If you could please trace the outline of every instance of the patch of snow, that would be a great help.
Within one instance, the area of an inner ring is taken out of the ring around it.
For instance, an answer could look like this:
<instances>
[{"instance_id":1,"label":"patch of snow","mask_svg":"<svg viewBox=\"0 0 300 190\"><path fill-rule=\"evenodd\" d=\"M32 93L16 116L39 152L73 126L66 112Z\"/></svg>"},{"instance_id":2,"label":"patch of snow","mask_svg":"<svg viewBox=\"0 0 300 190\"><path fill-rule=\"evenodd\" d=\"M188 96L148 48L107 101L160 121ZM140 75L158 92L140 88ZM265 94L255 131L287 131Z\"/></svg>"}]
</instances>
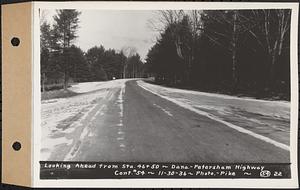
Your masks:
<instances>
[{"instance_id":1,"label":"patch of snow","mask_svg":"<svg viewBox=\"0 0 300 190\"><path fill-rule=\"evenodd\" d=\"M89 131L89 129L87 125L86 127L84 127L83 131L82 131L80 136L80 140L82 140L88 135Z\"/></svg>"},{"instance_id":2,"label":"patch of snow","mask_svg":"<svg viewBox=\"0 0 300 190\"><path fill-rule=\"evenodd\" d=\"M187 90L178 89L165 87L144 82L145 81L137 81L138 85L145 87L158 94L165 96L174 98L179 101L192 105L196 107L198 106L212 110L218 110L221 112L225 110L230 111L228 108L243 110L250 113L254 113L264 115L271 117L275 117L282 118L289 120L290 116L290 102L282 101L275 101L261 100L249 98L244 98L226 95L217 94L209 93Z\"/></svg>"},{"instance_id":3,"label":"patch of snow","mask_svg":"<svg viewBox=\"0 0 300 190\"><path fill-rule=\"evenodd\" d=\"M201 98L206 98L199 93L197 98L189 96L189 91L184 90L180 90L162 87L157 85L153 85L142 81L138 81L138 85L142 88L158 96L174 103L184 108L194 112L200 115L206 116L207 117L220 123L222 123L231 128L240 132L251 136L266 142L283 149L289 151L289 146L285 144L276 141L270 138L256 133L239 126L233 124L229 122L225 121L221 118L208 112L197 109L195 105L201 104ZM229 107L237 101L240 101L238 105L243 108L251 110L251 106L256 102L257 103L262 104L262 101L257 101L247 99L235 98L231 99L226 96L218 96L212 95L215 99L218 98L218 102L222 102L220 104L226 107ZM272 107L274 102L268 101L263 101L265 105L261 106L257 106L261 109L258 111L264 111L265 106L271 104ZM211 105L205 107L211 109L215 109L216 106L220 111L225 108L220 108L210 100ZM289 107L281 102L276 106L281 105L283 107ZM224 101L229 99L231 104L224 104ZM282 112L274 111L281 116ZM196 94L193 90L190 94ZM269 113L264 113L267 114Z\"/></svg>"},{"instance_id":4,"label":"patch of snow","mask_svg":"<svg viewBox=\"0 0 300 190\"><path fill-rule=\"evenodd\" d=\"M65 144L69 146L70 145L73 143L73 139L68 139L65 137L62 137L58 138L49 138L45 139L43 143L47 143L47 147L44 147L41 156L40 160L44 160L42 161L48 160L51 155L52 152L50 151L52 150L58 145Z\"/></svg>"},{"instance_id":5,"label":"patch of snow","mask_svg":"<svg viewBox=\"0 0 300 190\"><path fill-rule=\"evenodd\" d=\"M264 102L268 103L272 102L277 104L281 104L283 106L289 106L290 103L287 101L279 100L273 101L269 100L265 100L257 99L249 97L240 97L229 95L213 93L203 92L191 90L180 89L168 87L167 87L151 84L140 80L136 82L139 84L142 84L149 87L170 92L179 93L184 93L198 95L202 95L207 96L220 98L225 99L229 99L234 100L232 99L239 100L243 100L260 102Z\"/></svg>"},{"instance_id":6,"label":"patch of snow","mask_svg":"<svg viewBox=\"0 0 300 190\"><path fill-rule=\"evenodd\" d=\"M103 114L103 109L107 107L106 106L105 104L101 106L100 109L98 109L94 116L91 118L91 121L94 121L97 117L99 115L103 115L104 113Z\"/></svg>"},{"instance_id":7,"label":"patch of snow","mask_svg":"<svg viewBox=\"0 0 300 190\"><path fill-rule=\"evenodd\" d=\"M54 99L42 101L41 110L41 126L42 130L41 143L41 150L49 150L47 151L41 151L41 155L43 160L47 160L55 148L55 146L64 143L68 144L72 139L69 140L65 138L55 138L55 136L71 136L75 129L81 126L82 122L90 113L94 109L97 104L98 100L102 99L106 99L110 96L112 96L111 90L117 88L121 89L125 89L125 84L129 79L119 79L121 80L116 80L104 82L100 82L80 83L73 86L69 89L75 92L80 93L91 92L84 94L80 94L76 96L65 98ZM103 109L106 107L104 106L95 113L98 114L103 115ZM58 127L61 125L65 126L67 127Z\"/></svg>"},{"instance_id":8,"label":"patch of snow","mask_svg":"<svg viewBox=\"0 0 300 190\"><path fill-rule=\"evenodd\" d=\"M52 99L48 100L43 100L42 103L45 104L50 103L54 103L58 101L58 99Z\"/></svg>"},{"instance_id":9,"label":"patch of snow","mask_svg":"<svg viewBox=\"0 0 300 190\"><path fill-rule=\"evenodd\" d=\"M118 126L123 126L123 119L124 111L123 104L124 100L123 99L125 92L125 84L124 82L121 86L120 92L118 98L117 102L119 103L120 109L120 124L119 122Z\"/></svg>"},{"instance_id":10,"label":"patch of snow","mask_svg":"<svg viewBox=\"0 0 300 190\"><path fill-rule=\"evenodd\" d=\"M154 106L160 109L165 113L171 117L173 117L173 114L169 111L158 105L157 104L153 104Z\"/></svg>"},{"instance_id":11,"label":"patch of snow","mask_svg":"<svg viewBox=\"0 0 300 190\"><path fill-rule=\"evenodd\" d=\"M64 130L65 135L66 134L70 134L74 132L76 128L72 127L70 127Z\"/></svg>"},{"instance_id":12,"label":"patch of snow","mask_svg":"<svg viewBox=\"0 0 300 190\"><path fill-rule=\"evenodd\" d=\"M78 83L73 85L68 89L70 90L77 93L85 93L94 91L99 90L114 88L118 88L123 85L128 81L133 79L119 79L117 80L106 81L96 82L90 82Z\"/></svg>"},{"instance_id":13,"label":"patch of snow","mask_svg":"<svg viewBox=\"0 0 300 190\"><path fill-rule=\"evenodd\" d=\"M88 137L91 137L96 136L90 131L88 135Z\"/></svg>"}]
</instances>

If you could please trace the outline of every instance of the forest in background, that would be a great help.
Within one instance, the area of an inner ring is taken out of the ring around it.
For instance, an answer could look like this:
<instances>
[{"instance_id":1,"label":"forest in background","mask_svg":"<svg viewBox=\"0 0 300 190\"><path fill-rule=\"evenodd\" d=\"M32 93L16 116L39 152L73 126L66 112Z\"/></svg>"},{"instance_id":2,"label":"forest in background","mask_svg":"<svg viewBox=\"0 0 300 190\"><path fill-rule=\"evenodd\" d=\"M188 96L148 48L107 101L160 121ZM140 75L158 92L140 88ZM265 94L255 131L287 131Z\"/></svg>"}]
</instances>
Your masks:
<instances>
[{"instance_id":1,"label":"forest in background","mask_svg":"<svg viewBox=\"0 0 300 190\"><path fill-rule=\"evenodd\" d=\"M69 10L57 10L55 15L53 17L54 23L52 24L44 20L41 23L40 32L41 30L40 42L41 46L41 88L42 92L64 88L66 90L69 86L70 83L98 81L104 81L123 78L143 77L143 63L137 51L134 47L124 47L119 51L112 49L106 49L101 45L92 47L85 52L78 47L74 45L76 39L80 21L79 18L80 12L76 10Z\"/></svg>"},{"instance_id":2,"label":"forest in background","mask_svg":"<svg viewBox=\"0 0 300 190\"><path fill-rule=\"evenodd\" d=\"M262 10L209 10L201 11L197 10L191 11L174 10L158 11L158 19L153 21L153 27L161 31L160 37L148 53L148 57L146 63L146 70L154 75L157 82L161 84L205 91L233 94L248 95L260 98L290 99L290 34L291 10L285 9Z\"/></svg>"},{"instance_id":3,"label":"forest in background","mask_svg":"<svg viewBox=\"0 0 300 190\"><path fill-rule=\"evenodd\" d=\"M156 83L169 86L196 90L265 98L284 99L289 100L290 96L290 17L291 11L279 9L267 10L195 10L191 11L173 10L156 11L157 18L149 21L153 29L160 33L155 44L149 51L144 64L134 47L125 47L121 50L107 49L101 45L93 47L84 52L74 44L79 26L79 18L80 12L76 10L57 10L53 24L42 21L41 26L41 77L42 91L62 88L67 89L70 82L103 81L122 78L154 77Z\"/></svg>"}]
</instances>

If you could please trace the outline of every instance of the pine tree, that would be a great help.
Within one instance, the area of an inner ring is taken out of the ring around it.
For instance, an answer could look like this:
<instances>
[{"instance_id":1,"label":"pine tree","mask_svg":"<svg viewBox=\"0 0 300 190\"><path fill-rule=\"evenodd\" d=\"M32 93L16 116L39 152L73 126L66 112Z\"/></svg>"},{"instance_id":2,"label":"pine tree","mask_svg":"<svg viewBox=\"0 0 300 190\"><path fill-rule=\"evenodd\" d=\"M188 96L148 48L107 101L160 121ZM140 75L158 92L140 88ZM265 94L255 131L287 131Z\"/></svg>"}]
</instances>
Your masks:
<instances>
[{"instance_id":1,"label":"pine tree","mask_svg":"<svg viewBox=\"0 0 300 190\"><path fill-rule=\"evenodd\" d=\"M70 64L69 61L69 56L67 50L69 48L70 48L73 42L77 37L76 33L79 27L79 18L80 12L76 10L66 9L62 9L64 10L57 10L56 12L57 14L53 17L55 22L53 26L54 34L57 41L58 46L59 50L61 50L63 58L62 66L64 75L64 89L67 89L70 72L68 64Z\"/></svg>"},{"instance_id":2,"label":"pine tree","mask_svg":"<svg viewBox=\"0 0 300 190\"><path fill-rule=\"evenodd\" d=\"M48 22L43 22L41 25L40 29L41 33L40 40L41 48L40 46L41 51L40 55L41 59L41 80L42 92L46 91L45 90L46 74L48 70L49 64L50 53L51 45L51 31L50 24L46 23Z\"/></svg>"}]
</instances>

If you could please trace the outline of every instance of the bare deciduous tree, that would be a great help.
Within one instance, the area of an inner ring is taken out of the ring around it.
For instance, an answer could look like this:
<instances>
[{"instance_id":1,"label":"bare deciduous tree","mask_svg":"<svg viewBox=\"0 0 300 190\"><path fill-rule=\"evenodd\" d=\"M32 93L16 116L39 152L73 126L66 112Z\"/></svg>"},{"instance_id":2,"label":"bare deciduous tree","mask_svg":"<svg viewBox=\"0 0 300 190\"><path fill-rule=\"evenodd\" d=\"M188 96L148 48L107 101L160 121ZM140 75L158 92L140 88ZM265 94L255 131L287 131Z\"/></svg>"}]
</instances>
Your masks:
<instances>
[{"instance_id":1,"label":"bare deciduous tree","mask_svg":"<svg viewBox=\"0 0 300 190\"><path fill-rule=\"evenodd\" d=\"M124 80L126 78L126 74L127 62L128 58L132 57L133 56L137 53L137 49L135 47L129 46L125 46L123 47L122 47L121 51L127 58L123 64L123 76Z\"/></svg>"},{"instance_id":2,"label":"bare deciduous tree","mask_svg":"<svg viewBox=\"0 0 300 190\"><path fill-rule=\"evenodd\" d=\"M249 32L266 51L268 54L270 62L270 71L269 82L272 82L274 78L275 65L278 58L282 53L285 41L288 36L289 31L290 27L290 17L291 11L284 9L280 9L276 10L252 10L252 16L247 20L252 22L252 26L259 24L259 30L254 30L254 27L247 26L247 29Z\"/></svg>"},{"instance_id":3,"label":"bare deciduous tree","mask_svg":"<svg viewBox=\"0 0 300 190\"><path fill-rule=\"evenodd\" d=\"M205 27L203 34L207 36L209 40L210 40L215 44L227 50L231 55L232 64L231 68L232 72L232 79L234 86L236 85L238 80L237 71L237 67L238 63L237 58L237 51L239 47L240 40L240 36L251 29L257 23L253 23L246 21L245 23L245 18L249 20L247 17L243 16L241 12L236 10L230 10L228 11L205 11L204 13L206 21L210 22L214 22L218 24L222 25L222 30L220 31L213 28Z\"/></svg>"}]
</instances>

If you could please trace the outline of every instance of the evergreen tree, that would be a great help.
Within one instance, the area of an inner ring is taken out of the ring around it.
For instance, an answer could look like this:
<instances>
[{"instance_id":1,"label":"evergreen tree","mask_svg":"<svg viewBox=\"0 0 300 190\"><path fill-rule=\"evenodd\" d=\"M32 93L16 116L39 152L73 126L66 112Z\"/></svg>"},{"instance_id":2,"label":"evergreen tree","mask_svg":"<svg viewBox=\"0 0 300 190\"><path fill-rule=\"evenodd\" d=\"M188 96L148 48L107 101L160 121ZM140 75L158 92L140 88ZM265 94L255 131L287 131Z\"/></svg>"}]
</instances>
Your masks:
<instances>
[{"instance_id":1,"label":"evergreen tree","mask_svg":"<svg viewBox=\"0 0 300 190\"><path fill-rule=\"evenodd\" d=\"M84 82L89 81L91 80L91 76L87 60L83 51L79 48L73 45L70 48L66 49L66 52L68 52L69 62L68 67L67 69L69 70L70 78L72 78L74 82Z\"/></svg>"},{"instance_id":2,"label":"evergreen tree","mask_svg":"<svg viewBox=\"0 0 300 190\"><path fill-rule=\"evenodd\" d=\"M104 60L104 56L105 50L103 46L98 47L96 46L87 50L86 57L90 69L92 80L96 81L100 81L107 80L107 75L103 68Z\"/></svg>"},{"instance_id":3,"label":"evergreen tree","mask_svg":"<svg viewBox=\"0 0 300 190\"><path fill-rule=\"evenodd\" d=\"M45 85L47 76L46 75L49 69L49 62L51 47L51 40L52 36L51 35L51 31L50 24L43 22L41 25L40 30L41 34L40 39L40 44L41 44L40 48L41 68L41 82L42 90L44 93L45 89Z\"/></svg>"},{"instance_id":4,"label":"evergreen tree","mask_svg":"<svg viewBox=\"0 0 300 190\"><path fill-rule=\"evenodd\" d=\"M57 48L62 51L62 56L63 58L62 65L64 77L64 89L67 89L68 85L68 81L70 76L69 66L70 62L69 61L70 57L68 55L67 49L71 47L72 43L77 37L76 33L79 27L79 18L80 12L76 10L66 9L62 9L64 10L58 10L57 9L56 14L53 18L54 18L54 23L53 28L54 32L54 36L56 40Z\"/></svg>"}]
</instances>

